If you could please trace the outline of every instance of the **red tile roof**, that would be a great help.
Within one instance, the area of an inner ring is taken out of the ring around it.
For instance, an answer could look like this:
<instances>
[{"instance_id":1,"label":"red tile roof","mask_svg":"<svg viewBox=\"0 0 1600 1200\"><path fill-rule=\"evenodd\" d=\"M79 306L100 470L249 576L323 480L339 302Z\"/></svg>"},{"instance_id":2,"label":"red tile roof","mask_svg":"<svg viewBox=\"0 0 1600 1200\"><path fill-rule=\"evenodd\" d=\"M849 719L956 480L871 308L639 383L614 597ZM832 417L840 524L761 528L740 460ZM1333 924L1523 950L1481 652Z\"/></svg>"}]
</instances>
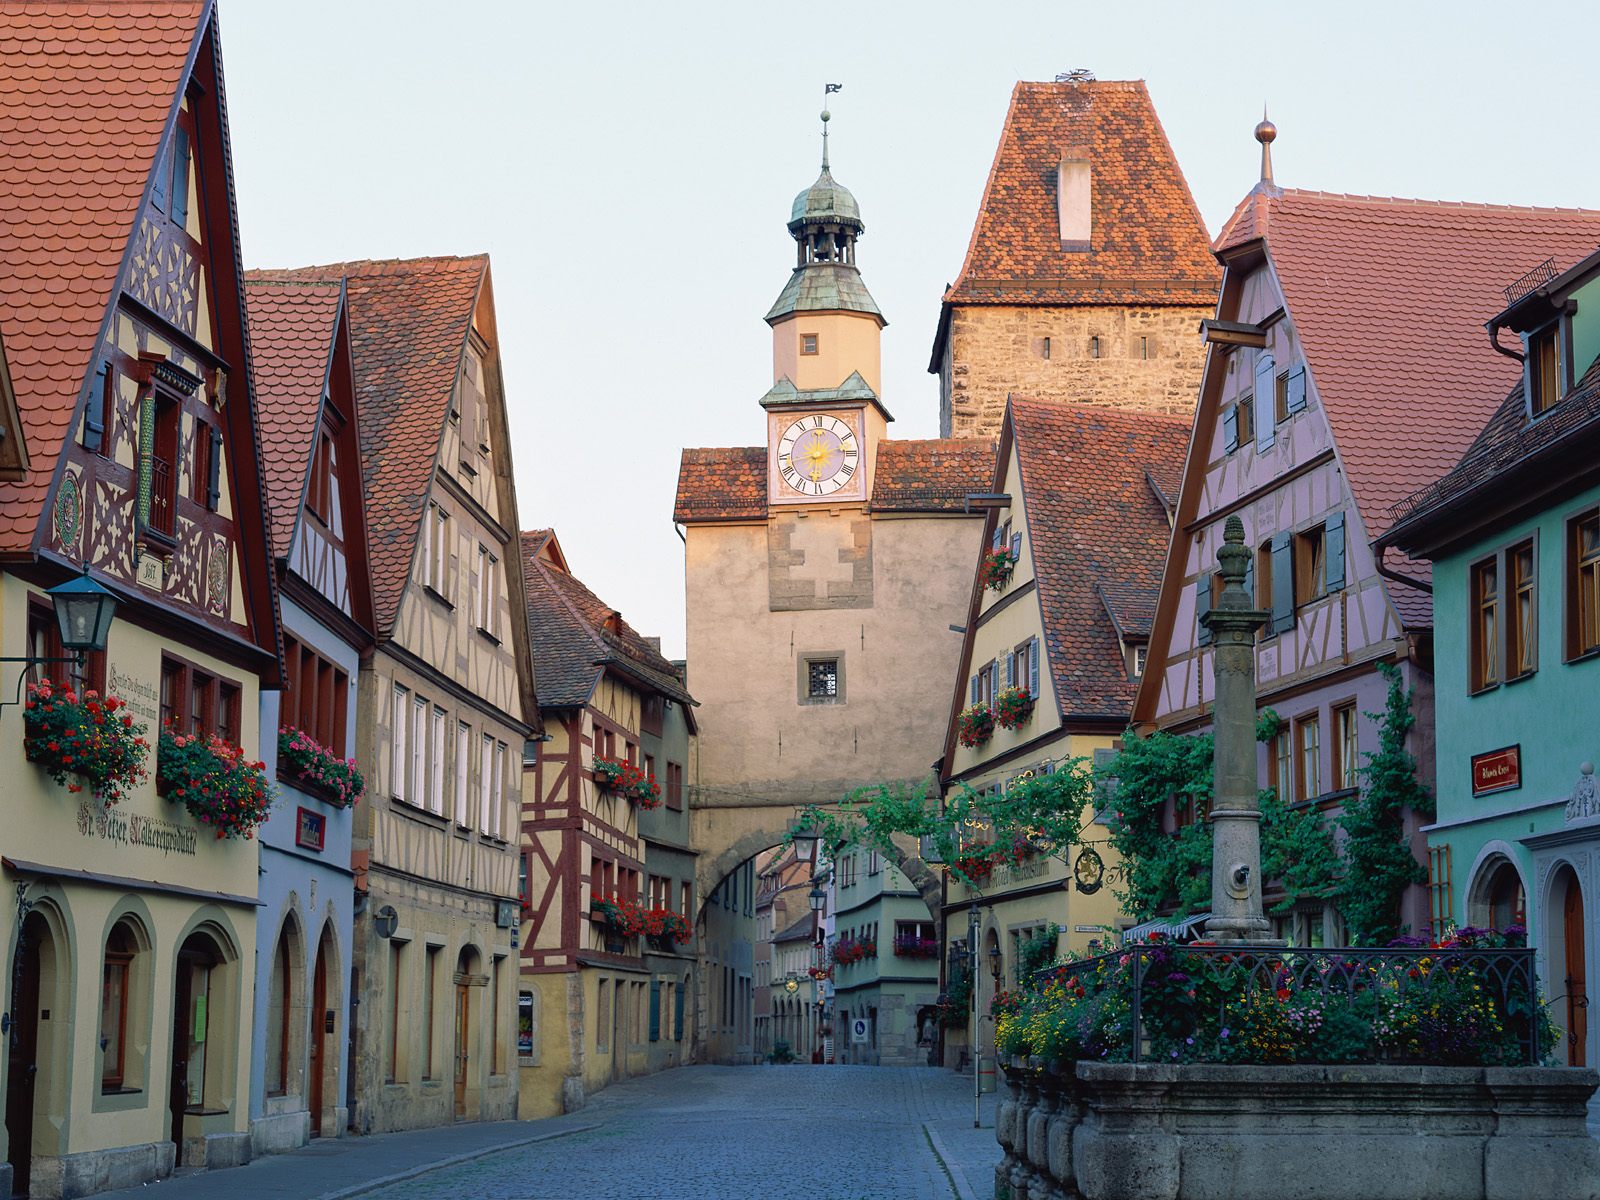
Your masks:
<instances>
[{"instance_id":1,"label":"red tile roof","mask_svg":"<svg viewBox=\"0 0 1600 1200\"><path fill-rule=\"evenodd\" d=\"M1127 718L1136 692L1107 603L1115 603L1131 627L1158 589L1171 531L1165 507L1147 483L1147 471L1171 474L1181 469L1191 425L1188 420L1015 398L1009 404L1006 436L1014 437L1051 677L1063 718L1098 716Z\"/></svg>"},{"instance_id":2,"label":"red tile roof","mask_svg":"<svg viewBox=\"0 0 1600 1200\"><path fill-rule=\"evenodd\" d=\"M1205 227L1143 81L1103 81L1083 83L1020 82L1016 85L963 266L945 297L946 304L1213 304L1219 279ZM1057 172L1064 152L1091 163L1091 249L1062 250L1057 202Z\"/></svg>"},{"instance_id":3,"label":"red tile roof","mask_svg":"<svg viewBox=\"0 0 1600 1200\"><path fill-rule=\"evenodd\" d=\"M736 447L732 448L689 448L682 451L673 520L681 524L703 521L764 520L767 514L766 450L762 447Z\"/></svg>"},{"instance_id":4,"label":"red tile roof","mask_svg":"<svg viewBox=\"0 0 1600 1200\"><path fill-rule=\"evenodd\" d=\"M369 553L375 615L380 635L390 630L408 580L417 532L468 332L488 269L487 255L399 260L360 261L282 271L248 272L248 279L345 280L347 290L351 346L361 430Z\"/></svg>"},{"instance_id":5,"label":"red tile roof","mask_svg":"<svg viewBox=\"0 0 1600 1200\"><path fill-rule=\"evenodd\" d=\"M114 290L142 196L208 3L201 0L82 0L77 3L0 4L0 189L5 213L0 223L0 326L20 408L32 468L23 482L0 484L0 552L30 550L39 519Z\"/></svg>"},{"instance_id":6,"label":"red tile roof","mask_svg":"<svg viewBox=\"0 0 1600 1200\"><path fill-rule=\"evenodd\" d=\"M965 512L967 494L990 491L994 473L995 443L993 439L882 440L877 445L871 501L873 511L926 512Z\"/></svg>"},{"instance_id":7,"label":"red tile roof","mask_svg":"<svg viewBox=\"0 0 1600 1200\"><path fill-rule=\"evenodd\" d=\"M1491 348L1483 323L1504 307L1503 287L1548 257L1567 267L1600 246L1600 211L1479 205L1284 190L1278 195L1247 197L1248 220L1230 221L1217 243L1224 249L1239 246L1261 228L1272 263L1369 538L1386 529L1388 510L1412 491L1444 474L1457 462L1520 376L1519 365ZM1413 588L1389 589L1408 626L1429 623L1429 597Z\"/></svg>"},{"instance_id":8,"label":"red tile roof","mask_svg":"<svg viewBox=\"0 0 1600 1200\"><path fill-rule=\"evenodd\" d=\"M246 288L254 383L273 552L278 558L288 554L302 503L312 445L319 418L342 295L339 281L284 281L251 276Z\"/></svg>"}]
</instances>

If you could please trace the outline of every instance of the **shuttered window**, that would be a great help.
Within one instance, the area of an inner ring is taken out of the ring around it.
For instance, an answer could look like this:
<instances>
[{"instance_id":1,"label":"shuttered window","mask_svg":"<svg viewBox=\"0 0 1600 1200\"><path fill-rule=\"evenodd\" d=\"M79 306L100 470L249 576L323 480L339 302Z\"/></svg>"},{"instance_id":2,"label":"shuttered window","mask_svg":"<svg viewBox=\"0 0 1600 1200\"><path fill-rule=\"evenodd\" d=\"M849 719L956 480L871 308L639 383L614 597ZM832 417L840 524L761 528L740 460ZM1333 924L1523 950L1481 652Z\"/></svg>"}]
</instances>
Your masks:
<instances>
[{"instance_id":1,"label":"shuttered window","mask_svg":"<svg viewBox=\"0 0 1600 1200\"><path fill-rule=\"evenodd\" d=\"M1345 586L1346 564L1345 516L1342 512L1329 515L1324 525L1324 550L1325 556L1324 581L1326 594L1342 590Z\"/></svg>"},{"instance_id":2,"label":"shuttered window","mask_svg":"<svg viewBox=\"0 0 1600 1200\"><path fill-rule=\"evenodd\" d=\"M685 996L687 989L687 977L685 983L674 990L674 1040L682 1042L684 1035Z\"/></svg>"},{"instance_id":3,"label":"shuttered window","mask_svg":"<svg viewBox=\"0 0 1600 1200\"><path fill-rule=\"evenodd\" d=\"M650 1042L656 1042L660 1040L661 1025L661 984L659 980L651 980L650 985L649 1010L649 1027L648 1038Z\"/></svg>"},{"instance_id":4,"label":"shuttered window","mask_svg":"<svg viewBox=\"0 0 1600 1200\"><path fill-rule=\"evenodd\" d=\"M1239 442L1237 423L1238 410L1236 405L1223 410L1224 451L1229 454L1238 448Z\"/></svg>"},{"instance_id":5,"label":"shuttered window","mask_svg":"<svg viewBox=\"0 0 1600 1200\"><path fill-rule=\"evenodd\" d=\"M82 440L83 447L90 452L105 454L108 440L106 433L109 423L110 404L106 401L110 391L112 375L109 364L102 362L98 367L85 407Z\"/></svg>"},{"instance_id":6,"label":"shuttered window","mask_svg":"<svg viewBox=\"0 0 1600 1200\"><path fill-rule=\"evenodd\" d=\"M1212 610L1213 584L1214 572L1205 572L1196 580L1196 603L1197 641L1200 646L1209 645L1212 640L1212 632L1206 620Z\"/></svg>"},{"instance_id":7,"label":"shuttered window","mask_svg":"<svg viewBox=\"0 0 1600 1200\"><path fill-rule=\"evenodd\" d=\"M1301 411L1306 407L1307 395L1305 367L1302 363L1289 370L1286 379L1286 406L1288 414L1292 415Z\"/></svg>"},{"instance_id":8,"label":"shuttered window","mask_svg":"<svg viewBox=\"0 0 1600 1200\"><path fill-rule=\"evenodd\" d=\"M1294 571L1292 535L1286 531L1274 535L1271 544L1271 614L1270 627L1274 635L1292 628L1295 622Z\"/></svg>"}]
</instances>

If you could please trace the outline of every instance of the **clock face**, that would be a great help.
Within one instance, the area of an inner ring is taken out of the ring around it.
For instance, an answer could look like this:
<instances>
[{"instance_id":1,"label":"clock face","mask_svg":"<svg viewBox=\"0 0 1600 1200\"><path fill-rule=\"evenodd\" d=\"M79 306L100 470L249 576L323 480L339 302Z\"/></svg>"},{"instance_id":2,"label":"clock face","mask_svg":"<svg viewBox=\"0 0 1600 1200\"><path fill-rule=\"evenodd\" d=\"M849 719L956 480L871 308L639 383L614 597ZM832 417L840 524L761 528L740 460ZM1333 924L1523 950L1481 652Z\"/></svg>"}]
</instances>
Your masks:
<instances>
[{"instance_id":1,"label":"clock face","mask_svg":"<svg viewBox=\"0 0 1600 1200\"><path fill-rule=\"evenodd\" d=\"M860 465L859 449L855 431L849 424L837 417L824 414L809 414L792 423L783 432L778 443L777 466L788 486L802 495L821 497L839 490L853 479Z\"/></svg>"}]
</instances>

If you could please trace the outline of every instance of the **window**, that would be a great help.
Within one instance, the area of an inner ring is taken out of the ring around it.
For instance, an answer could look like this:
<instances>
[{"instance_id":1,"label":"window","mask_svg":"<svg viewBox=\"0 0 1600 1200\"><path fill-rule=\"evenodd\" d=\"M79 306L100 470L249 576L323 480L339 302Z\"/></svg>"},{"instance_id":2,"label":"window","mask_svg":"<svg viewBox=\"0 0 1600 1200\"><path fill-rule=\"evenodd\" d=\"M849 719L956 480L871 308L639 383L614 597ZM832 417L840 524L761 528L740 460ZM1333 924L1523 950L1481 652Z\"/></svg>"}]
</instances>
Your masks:
<instances>
[{"instance_id":1,"label":"window","mask_svg":"<svg viewBox=\"0 0 1600 1200\"><path fill-rule=\"evenodd\" d=\"M231 746L240 746L242 742L241 711L241 690L239 685L224 681L218 681L217 686L215 713L215 732Z\"/></svg>"},{"instance_id":2,"label":"window","mask_svg":"<svg viewBox=\"0 0 1600 1200\"><path fill-rule=\"evenodd\" d=\"M1535 569L1534 543L1530 540L1512 547L1506 553L1507 592L1510 604L1506 625L1507 644L1506 670L1509 679L1518 679L1534 673L1537 663Z\"/></svg>"},{"instance_id":3,"label":"window","mask_svg":"<svg viewBox=\"0 0 1600 1200\"><path fill-rule=\"evenodd\" d=\"M1041 339L1041 355L1043 359L1049 360L1051 356L1051 340L1048 336Z\"/></svg>"},{"instance_id":4,"label":"window","mask_svg":"<svg viewBox=\"0 0 1600 1200\"><path fill-rule=\"evenodd\" d=\"M158 391L152 399L155 409L150 441L146 449L147 466L149 474L149 502L146 530L170 542L175 533L177 462L181 408L176 398Z\"/></svg>"},{"instance_id":5,"label":"window","mask_svg":"<svg viewBox=\"0 0 1600 1200\"><path fill-rule=\"evenodd\" d=\"M428 804L430 811L440 815L444 813L445 791L446 712L436 706L432 711L430 781Z\"/></svg>"},{"instance_id":6,"label":"window","mask_svg":"<svg viewBox=\"0 0 1600 1200\"><path fill-rule=\"evenodd\" d=\"M237 747L241 731L242 690L239 684L223 679L164 654L162 663L161 712L163 726L169 726L181 732L203 735L215 734Z\"/></svg>"},{"instance_id":7,"label":"window","mask_svg":"<svg viewBox=\"0 0 1600 1200\"><path fill-rule=\"evenodd\" d=\"M491 814L490 834L497 838L505 836L504 821L504 768L507 746L504 742L496 741L495 746L493 768L493 781L490 794Z\"/></svg>"},{"instance_id":8,"label":"window","mask_svg":"<svg viewBox=\"0 0 1600 1200\"><path fill-rule=\"evenodd\" d=\"M1017 645L1006 657L1006 686L1022 688L1031 696L1038 696L1039 642L1036 637Z\"/></svg>"},{"instance_id":9,"label":"window","mask_svg":"<svg viewBox=\"0 0 1600 1200\"><path fill-rule=\"evenodd\" d=\"M196 421L193 442L193 467L190 486L192 498L209 511L216 511L220 500L220 476L222 453L222 436L219 430L202 421Z\"/></svg>"},{"instance_id":10,"label":"window","mask_svg":"<svg viewBox=\"0 0 1600 1200\"><path fill-rule=\"evenodd\" d=\"M1088 159L1064 157L1058 163L1058 219L1061 250L1082 251L1090 249L1092 234L1092 168Z\"/></svg>"},{"instance_id":11,"label":"window","mask_svg":"<svg viewBox=\"0 0 1600 1200\"><path fill-rule=\"evenodd\" d=\"M479 559L481 582L479 592L481 604L476 616L479 629L491 637L498 637L498 558L480 545Z\"/></svg>"},{"instance_id":12,"label":"window","mask_svg":"<svg viewBox=\"0 0 1600 1200\"><path fill-rule=\"evenodd\" d=\"M681 811L683 807L683 765L668 761L667 765L665 805L669 810Z\"/></svg>"},{"instance_id":13,"label":"window","mask_svg":"<svg viewBox=\"0 0 1600 1200\"><path fill-rule=\"evenodd\" d=\"M1327 584L1326 541L1324 527L1320 525L1295 534L1294 565L1296 570L1295 583L1295 603L1298 608L1325 596L1328 590Z\"/></svg>"},{"instance_id":14,"label":"window","mask_svg":"<svg viewBox=\"0 0 1600 1200\"><path fill-rule=\"evenodd\" d=\"M1296 721L1294 726L1296 743L1295 798L1298 802L1313 799L1322 794L1320 775L1320 724L1318 716L1314 714Z\"/></svg>"},{"instance_id":15,"label":"window","mask_svg":"<svg viewBox=\"0 0 1600 1200\"><path fill-rule=\"evenodd\" d=\"M868 876L873 876L881 873L881 857L876 850L868 852L867 871Z\"/></svg>"},{"instance_id":16,"label":"window","mask_svg":"<svg viewBox=\"0 0 1600 1200\"><path fill-rule=\"evenodd\" d=\"M75 660L30 664L26 669L26 679L33 684L47 679L68 682L78 693L90 688L103 692L106 670L106 651L97 651L86 654L81 664ZM52 605L40 597L30 598L27 621L27 654L31 657L63 660L69 658L61 641L59 625Z\"/></svg>"},{"instance_id":17,"label":"window","mask_svg":"<svg viewBox=\"0 0 1600 1200\"><path fill-rule=\"evenodd\" d=\"M1131 678L1141 679L1145 671L1147 662L1148 646L1144 644L1136 644L1131 647Z\"/></svg>"},{"instance_id":18,"label":"window","mask_svg":"<svg viewBox=\"0 0 1600 1200\"><path fill-rule=\"evenodd\" d=\"M1280 423L1288 419L1291 413L1288 382L1289 377L1286 371L1275 376L1273 380L1273 387L1274 411L1275 423Z\"/></svg>"},{"instance_id":19,"label":"window","mask_svg":"<svg viewBox=\"0 0 1600 1200\"><path fill-rule=\"evenodd\" d=\"M428 944L425 948L425 976L422 997L423 1010L421 1023L424 1041L424 1051L422 1059L422 1079L429 1080L435 1078L435 1011L436 991L438 984L437 972L440 947Z\"/></svg>"},{"instance_id":20,"label":"window","mask_svg":"<svg viewBox=\"0 0 1600 1200\"><path fill-rule=\"evenodd\" d=\"M992 705L999 690L999 661L992 660L980 666L970 682L971 703Z\"/></svg>"},{"instance_id":21,"label":"window","mask_svg":"<svg viewBox=\"0 0 1600 1200\"><path fill-rule=\"evenodd\" d=\"M836 698L838 693L838 661L833 659L813 660L808 663L808 698L814 700Z\"/></svg>"},{"instance_id":22,"label":"window","mask_svg":"<svg viewBox=\"0 0 1600 1200\"><path fill-rule=\"evenodd\" d=\"M386 1078L388 1082L396 1082L402 1078L403 1062L401 1055L402 986L401 982L404 942L391 939L390 945L389 1008L389 1034L386 1058Z\"/></svg>"},{"instance_id":23,"label":"window","mask_svg":"<svg viewBox=\"0 0 1600 1200\"><path fill-rule=\"evenodd\" d=\"M408 716L410 704L409 690L397 684L394 688L391 718L391 737L392 745L391 768L391 793L396 799L405 800L408 796L407 778L410 761L407 745Z\"/></svg>"},{"instance_id":24,"label":"window","mask_svg":"<svg viewBox=\"0 0 1600 1200\"><path fill-rule=\"evenodd\" d=\"M856 856L853 852L842 857L838 864L838 886L843 887L851 887L857 882Z\"/></svg>"},{"instance_id":25,"label":"window","mask_svg":"<svg viewBox=\"0 0 1600 1200\"><path fill-rule=\"evenodd\" d=\"M1224 451L1230 453L1254 441L1254 405L1253 396L1246 394L1231 409L1225 410L1223 418L1224 432Z\"/></svg>"},{"instance_id":26,"label":"window","mask_svg":"<svg viewBox=\"0 0 1600 1200\"><path fill-rule=\"evenodd\" d=\"M1492 557L1471 567L1471 591L1472 611L1470 688L1476 692L1495 686L1500 681L1499 660L1499 559Z\"/></svg>"},{"instance_id":27,"label":"window","mask_svg":"<svg viewBox=\"0 0 1600 1200\"><path fill-rule=\"evenodd\" d=\"M813 356L819 354L819 336L815 333L801 333L800 338L800 353L804 356Z\"/></svg>"},{"instance_id":28,"label":"window","mask_svg":"<svg viewBox=\"0 0 1600 1200\"><path fill-rule=\"evenodd\" d=\"M1291 775L1291 735L1288 728L1283 728L1270 740L1268 752L1268 768L1270 775L1270 786L1279 800L1285 803L1290 802L1294 794Z\"/></svg>"},{"instance_id":29,"label":"window","mask_svg":"<svg viewBox=\"0 0 1600 1200\"><path fill-rule=\"evenodd\" d=\"M1359 754L1358 745L1358 717L1355 703L1351 702L1335 707L1332 711L1333 735L1332 751L1333 755L1333 790L1352 790L1357 787Z\"/></svg>"},{"instance_id":30,"label":"window","mask_svg":"<svg viewBox=\"0 0 1600 1200\"><path fill-rule=\"evenodd\" d=\"M1592 510L1568 522L1569 542L1567 573L1569 595L1567 609L1568 639L1567 655L1569 659L1578 657L1600 650L1600 510Z\"/></svg>"},{"instance_id":31,"label":"window","mask_svg":"<svg viewBox=\"0 0 1600 1200\"><path fill-rule=\"evenodd\" d=\"M1451 846L1446 844L1429 847L1429 883L1430 907L1432 928L1436 930L1444 929L1454 924Z\"/></svg>"},{"instance_id":32,"label":"window","mask_svg":"<svg viewBox=\"0 0 1600 1200\"><path fill-rule=\"evenodd\" d=\"M1100 336L1096 335L1090 337L1090 357L1097 359L1101 357L1101 341Z\"/></svg>"},{"instance_id":33,"label":"window","mask_svg":"<svg viewBox=\"0 0 1600 1200\"><path fill-rule=\"evenodd\" d=\"M132 965L138 948L126 921L118 921L107 941L103 965L101 1016L100 1029L102 1050L101 1083L103 1093L119 1091L125 1087L127 1060L128 1009L130 1004Z\"/></svg>"},{"instance_id":34,"label":"window","mask_svg":"<svg viewBox=\"0 0 1600 1200\"><path fill-rule=\"evenodd\" d=\"M286 679L280 702L280 726L298 728L340 758L346 757L349 681L346 673L312 649L285 635Z\"/></svg>"},{"instance_id":35,"label":"window","mask_svg":"<svg viewBox=\"0 0 1600 1200\"><path fill-rule=\"evenodd\" d=\"M1148 336L1140 335L1140 359L1148 359L1151 357L1150 348L1150 340Z\"/></svg>"},{"instance_id":36,"label":"window","mask_svg":"<svg viewBox=\"0 0 1600 1200\"><path fill-rule=\"evenodd\" d=\"M426 754L428 742L428 719L429 703L423 698L417 695L413 700L411 713L409 778L408 783L408 799L419 807L426 806L428 784Z\"/></svg>"},{"instance_id":37,"label":"window","mask_svg":"<svg viewBox=\"0 0 1600 1200\"><path fill-rule=\"evenodd\" d=\"M488 1016L491 1029L491 1044L490 1065L491 1073L495 1075L505 1075L505 1065L502 1052L503 1042L501 1035L499 1012L499 999L501 988L501 978L504 955L496 955L492 957L488 1001L489 1011Z\"/></svg>"},{"instance_id":38,"label":"window","mask_svg":"<svg viewBox=\"0 0 1600 1200\"><path fill-rule=\"evenodd\" d=\"M469 807L470 784L469 777L471 730L466 722L458 722L455 751L455 820L458 826L469 827L471 821Z\"/></svg>"},{"instance_id":39,"label":"window","mask_svg":"<svg viewBox=\"0 0 1600 1200\"><path fill-rule=\"evenodd\" d=\"M1560 398L1558 363L1558 337L1556 325L1551 325L1529 336L1527 346L1527 362L1530 414L1537 416L1555 405Z\"/></svg>"},{"instance_id":40,"label":"window","mask_svg":"<svg viewBox=\"0 0 1600 1200\"><path fill-rule=\"evenodd\" d=\"M325 526L331 525L332 503L334 487L334 451L332 435L324 429L319 431L313 454L306 494L306 507Z\"/></svg>"},{"instance_id":41,"label":"window","mask_svg":"<svg viewBox=\"0 0 1600 1200\"><path fill-rule=\"evenodd\" d=\"M494 774L494 756L495 740L490 734L482 734L480 745L479 807L478 826L480 832L488 835L491 831L492 810L491 791Z\"/></svg>"},{"instance_id":42,"label":"window","mask_svg":"<svg viewBox=\"0 0 1600 1200\"><path fill-rule=\"evenodd\" d=\"M486 548L480 544L477 549L476 564L469 581L470 619L474 624L481 624L480 616L483 605L483 596L486 583L485 579L486 561L488 553Z\"/></svg>"},{"instance_id":43,"label":"window","mask_svg":"<svg viewBox=\"0 0 1600 1200\"><path fill-rule=\"evenodd\" d=\"M440 505L429 503L423 524L419 562L422 583L449 604L453 594L449 570L451 541L449 514Z\"/></svg>"}]
</instances>

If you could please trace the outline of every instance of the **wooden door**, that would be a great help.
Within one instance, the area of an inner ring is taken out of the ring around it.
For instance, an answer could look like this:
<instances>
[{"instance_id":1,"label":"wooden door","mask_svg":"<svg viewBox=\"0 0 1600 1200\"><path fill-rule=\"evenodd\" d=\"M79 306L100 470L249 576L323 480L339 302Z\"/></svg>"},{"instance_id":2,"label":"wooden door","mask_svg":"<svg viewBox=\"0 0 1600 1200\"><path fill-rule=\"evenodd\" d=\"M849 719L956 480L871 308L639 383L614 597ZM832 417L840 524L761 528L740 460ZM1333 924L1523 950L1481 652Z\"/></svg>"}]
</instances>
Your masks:
<instances>
[{"instance_id":1,"label":"wooden door","mask_svg":"<svg viewBox=\"0 0 1600 1200\"><path fill-rule=\"evenodd\" d=\"M174 993L174 1022L171 1052L172 1056L169 1089L169 1107L171 1126L171 1138L175 1145L175 1166L182 1164L184 1118L189 1107L188 1070L188 1046L190 1033L191 985L194 969L194 959L181 953L177 963Z\"/></svg>"},{"instance_id":2,"label":"wooden door","mask_svg":"<svg viewBox=\"0 0 1600 1200\"><path fill-rule=\"evenodd\" d=\"M624 1006L627 999L624 984L618 981L614 986L612 1013L613 1028L611 1039L612 1058L610 1066L610 1078L614 1081L620 1081L623 1077L623 1064L626 1053L623 1040L627 1026L624 1017Z\"/></svg>"},{"instance_id":3,"label":"wooden door","mask_svg":"<svg viewBox=\"0 0 1600 1200\"><path fill-rule=\"evenodd\" d=\"M1565 892L1563 917L1566 966L1566 995L1569 1065L1579 1067L1586 1065L1587 1026L1587 1011L1584 923L1581 888L1575 875L1571 875Z\"/></svg>"},{"instance_id":4,"label":"wooden door","mask_svg":"<svg viewBox=\"0 0 1600 1200\"><path fill-rule=\"evenodd\" d=\"M49 934L42 918L30 914L23 926L16 983L15 1022L11 1035L10 1062L5 1116L9 1145L9 1159L13 1172L13 1190L16 1195L28 1195L30 1181L36 1080L38 1075L41 959L40 940Z\"/></svg>"},{"instance_id":5,"label":"wooden door","mask_svg":"<svg viewBox=\"0 0 1600 1200\"><path fill-rule=\"evenodd\" d=\"M320 1137L323 1131L324 1079L328 1032L334 1016L327 1006L327 987L325 947L319 944L314 970L312 994L308 1068L310 1075L308 1093L311 1137Z\"/></svg>"},{"instance_id":6,"label":"wooden door","mask_svg":"<svg viewBox=\"0 0 1600 1200\"><path fill-rule=\"evenodd\" d=\"M469 985L464 981L458 981L455 986L454 1097L454 1110L456 1119L464 1119L466 1115L466 1098L468 1063L470 996Z\"/></svg>"}]
</instances>

